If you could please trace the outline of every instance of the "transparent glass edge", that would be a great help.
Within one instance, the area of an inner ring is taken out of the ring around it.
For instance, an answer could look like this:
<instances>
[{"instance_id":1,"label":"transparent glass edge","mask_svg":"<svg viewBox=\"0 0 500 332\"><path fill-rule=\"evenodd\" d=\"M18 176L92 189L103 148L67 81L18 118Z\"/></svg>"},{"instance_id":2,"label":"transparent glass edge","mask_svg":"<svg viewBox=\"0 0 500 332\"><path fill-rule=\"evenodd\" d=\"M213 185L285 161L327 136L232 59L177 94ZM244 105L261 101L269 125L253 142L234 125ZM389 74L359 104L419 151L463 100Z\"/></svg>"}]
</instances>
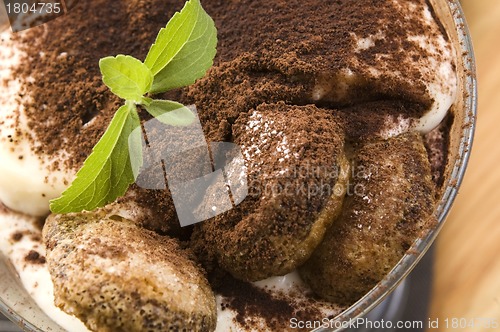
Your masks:
<instances>
[{"instance_id":1,"label":"transparent glass edge","mask_svg":"<svg viewBox=\"0 0 500 332\"><path fill-rule=\"evenodd\" d=\"M3 295L0 298L0 312L8 319L20 328L25 331L30 332L45 332L37 327L27 319L21 316L23 315L17 313L15 305L10 305L4 300ZM0 256L4 256L3 255L0 251ZM9 272L4 272L7 273Z\"/></svg>"}]
</instances>

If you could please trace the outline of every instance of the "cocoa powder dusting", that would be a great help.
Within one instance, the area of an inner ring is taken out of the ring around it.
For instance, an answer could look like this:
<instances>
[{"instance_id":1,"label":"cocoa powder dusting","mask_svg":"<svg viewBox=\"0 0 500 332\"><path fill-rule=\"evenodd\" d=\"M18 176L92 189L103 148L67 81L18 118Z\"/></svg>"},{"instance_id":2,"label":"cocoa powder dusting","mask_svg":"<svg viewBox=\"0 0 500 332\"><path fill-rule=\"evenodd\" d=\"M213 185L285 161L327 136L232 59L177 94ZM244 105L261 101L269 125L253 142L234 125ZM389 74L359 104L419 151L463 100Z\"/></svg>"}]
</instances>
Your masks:
<instances>
[{"instance_id":1,"label":"cocoa powder dusting","mask_svg":"<svg viewBox=\"0 0 500 332\"><path fill-rule=\"evenodd\" d=\"M25 257L25 261L28 262L35 264L45 264L46 262L46 261L45 257L40 255L37 251L33 250L30 250L28 254Z\"/></svg>"},{"instance_id":2,"label":"cocoa powder dusting","mask_svg":"<svg viewBox=\"0 0 500 332\"><path fill-rule=\"evenodd\" d=\"M453 123L454 116L453 112L450 112L440 125L425 136L425 146L429 157L433 181L437 184L438 188L442 188L444 183L444 177L445 167L448 161L450 140L450 129Z\"/></svg>"},{"instance_id":3,"label":"cocoa powder dusting","mask_svg":"<svg viewBox=\"0 0 500 332\"><path fill-rule=\"evenodd\" d=\"M269 289L263 289L246 282L241 281L227 275L224 282L214 288L216 292L222 296L222 301L221 306L222 310L231 309L237 313L233 321L243 328L250 329L256 326L263 326L263 330L278 331L286 331L291 330L289 323L291 318L295 318L299 321L321 321L326 318L333 318L331 317L325 317L323 313L314 306L316 300L311 293L309 300L297 300L301 297L294 297L293 293L287 294ZM331 312L338 312L340 308L335 308ZM309 329L294 329L292 330L304 331Z\"/></svg>"},{"instance_id":4,"label":"cocoa powder dusting","mask_svg":"<svg viewBox=\"0 0 500 332\"><path fill-rule=\"evenodd\" d=\"M21 241L24 235L23 233L18 231L18 232L13 233L11 236L11 238L13 242L17 242Z\"/></svg>"},{"instance_id":5,"label":"cocoa powder dusting","mask_svg":"<svg viewBox=\"0 0 500 332\"><path fill-rule=\"evenodd\" d=\"M422 115L432 102L424 85L425 78L410 62L429 55L426 50L406 41L407 31L425 35L423 23L409 20L397 9L393 1L361 0L326 1L322 0L202 0L203 6L216 22L219 41L214 65L204 77L191 86L158 97L196 105L207 142L223 141L250 145L251 135L245 131L254 111L272 116L287 135L296 136L298 163L312 165L334 164L338 161L335 152L339 141L352 141L368 140L385 126L387 116L399 116L410 121ZM100 57L128 54L143 60L158 31L184 3L176 0L123 1L92 0L79 2L67 15L18 35L16 39L27 54L16 74L24 78L26 90L31 98L23 99L28 125L36 136L35 153L53 156L64 150L71 156L64 161L64 167L56 162L50 166L54 169L65 168L78 169L103 133L121 102L102 83L98 64ZM271 217L282 222L268 226L272 235L309 233L310 219L314 219L324 207L328 195L324 193L312 200L298 194L293 200L260 203L261 196L249 197L236 208L206 223L207 227L233 227L246 217L250 220L244 227L248 238L264 238L248 250L256 262L261 258L255 252L272 261L278 254L266 249L272 245L252 225L267 223ZM225 276L223 281L215 280L213 285L225 299L224 307L237 311L236 321L243 327L251 325L253 319L263 319L270 330L282 330L291 317L322 320L321 313L314 308L314 296L306 303L260 289L248 283ZM401 68L402 76L413 79L415 85L404 85L382 74L379 79L356 80L356 91L349 91L339 99L316 101L311 94L319 82L336 74L344 68L352 68L354 76L363 77L370 66L378 63L380 54L390 54L385 60L389 65ZM191 237L192 228L171 227L177 220L170 191L142 190L134 185L139 205L150 206L153 215L162 217L168 224L141 225L147 228L185 240ZM195 230L191 244L205 268L219 268L205 238ZM391 25L401 21L370 48L356 50L356 39L378 34L380 25ZM238 248L244 239L239 236L216 239L229 249ZM260 157L276 172L286 171L276 166L280 157ZM25 257L27 261L43 264L46 259L33 250ZM433 167L435 181L440 184L443 158ZM361 64L354 66L351 59L355 56ZM323 179L318 177L306 180L312 183ZM332 312L339 312L347 306L338 306ZM336 177L329 179L329 185L335 185ZM280 176L269 181L280 184ZM414 0L416 4L424 4L425 0ZM294 216L295 223L287 223Z\"/></svg>"},{"instance_id":6,"label":"cocoa powder dusting","mask_svg":"<svg viewBox=\"0 0 500 332\"><path fill-rule=\"evenodd\" d=\"M80 166L100 137L109 123L112 116L122 102L110 92L102 82L98 65L99 59L111 55L128 54L140 59L144 58L158 31L174 13L182 7L182 3L178 1L162 1L159 10L153 10L155 2L97 1L80 1L69 13L41 26L32 28L25 33L16 35L16 39L27 54L16 74L26 78L26 88L31 97L24 105L28 121L28 125L34 132L38 141L35 146L37 154L53 155L62 149L71 153L64 166L75 169Z\"/></svg>"},{"instance_id":7,"label":"cocoa powder dusting","mask_svg":"<svg viewBox=\"0 0 500 332\"><path fill-rule=\"evenodd\" d=\"M230 135L225 122L233 123L241 110L255 107L260 101L273 102L282 101L297 105L313 103L309 95L311 86L316 83L319 75L335 72L349 66L353 53L368 66L375 60L377 54L391 52L389 62L406 69L405 76L418 78L420 74L409 64L404 65L408 53L416 53L425 57L427 52L403 41L408 29L421 34L423 27L419 22L405 21L400 11L391 8L394 4L389 0L382 5L375 1L345 1L327 2L320 0L308 0L307 5L301 0L279 1L234 1L204 0L203 5L216 22L219 41L215 67L210 75L196 87L189 89L186 98L180 96L180 101L200 103L202 118L216 138L225 138ZM15 37L27 55L16 74L26 78L26 88L31 97L25 104L28 124L34 131L39 142L36 146L37 153L52 155L61 149L70 152L71 157L65 161L70 168L78 168L94 146L121 102L102 84L98 64L101 57L119 54L128 54L140 59L144 58L158 31L175 11L181 9L182 1L112 1L97 0L90 2L78 2L69 13L41 26L33 28ZM382 77L379 82L365 82L365 94L375 93L369 99L379 99L390 94L390 99L399 99L428 104L423 86L407 87L391 86L390 80ZM353 51L353 34L362 37L377 34L381 22L399 21L404 23L396 25L389 36L368 49L357 53ZM235 102L237 107L227 107L230 102Z\"/></svg>"}]
</instances>

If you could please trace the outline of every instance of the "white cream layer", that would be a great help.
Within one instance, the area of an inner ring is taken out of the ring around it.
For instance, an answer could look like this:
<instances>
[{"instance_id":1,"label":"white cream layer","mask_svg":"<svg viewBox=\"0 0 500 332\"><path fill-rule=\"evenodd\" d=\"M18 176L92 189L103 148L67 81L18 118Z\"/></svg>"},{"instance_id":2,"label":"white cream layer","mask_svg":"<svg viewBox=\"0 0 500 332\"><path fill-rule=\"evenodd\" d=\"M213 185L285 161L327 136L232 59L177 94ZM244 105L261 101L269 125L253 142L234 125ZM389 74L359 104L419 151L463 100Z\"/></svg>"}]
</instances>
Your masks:
<instances>
[{"instance_id":1,"label":"white cream layer","mask_svg":"<svg viewBox=\"0 0 500 332\"><path fill-rule=\"evenodd\" d=\"M0 34L1 45L0 50L0 200L11 209L35 216L43 216L49 213L49 200L58 197L74 177L74 172L55 170L50 170L49 167L55 160L62 161L67 158L63 153L50 159L48 157L35 155L33 151L33 144L36 140L27 125L27 121L24 115L23 102L29 100L29 95L23 90L20 78L16 77L12 69L22 65L23 52L10 40L12 34L9 30ZM58 164L63 166L63 161Z\"/></svg>"}]
</instances>

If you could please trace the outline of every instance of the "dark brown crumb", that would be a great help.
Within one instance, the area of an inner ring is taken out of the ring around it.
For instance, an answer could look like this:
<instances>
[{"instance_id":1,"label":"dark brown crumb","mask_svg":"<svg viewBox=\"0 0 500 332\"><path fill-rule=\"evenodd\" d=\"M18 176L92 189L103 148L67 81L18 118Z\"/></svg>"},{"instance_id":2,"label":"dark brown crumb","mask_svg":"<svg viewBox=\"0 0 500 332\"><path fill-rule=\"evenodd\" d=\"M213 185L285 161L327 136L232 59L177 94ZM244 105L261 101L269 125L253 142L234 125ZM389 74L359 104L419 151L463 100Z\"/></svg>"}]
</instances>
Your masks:
<instances>
[{"instance_id":1,"label":"dark brown crumb","mask_svg":"<svg viewBox=\"0 0 500 332\"><path fill-rule=\"evenodd\" d=\"M46 261L45 257L40 255L37 251L33 250L29 250L31 251L25 256L25 260L26 262L30 262L36 264L45 264L46 262Z\"/></svg>"},{"instance_id":2,"label":"dark brown crumb","mask_svg":"<svg viewBox=\"0 0 500 332\"><path fill-rule=\"evenodd\" d=\"M391 66L406 71L401 75L421 82L421 74L408 61L408 53L426 57L428 52L404 40L409 30L417 34L426 34L425 27L420 22L407 20L391 1L385 1L383 5L376 1L338 1L308 0L307 5L301 0L279 1L233 1L205 0L202 4L217 24L219 43L215 64L228 72L221 83L215 68L208 81L215 79L222 86L202 83L185 95L177 95L184 103L195 99L203 114L202 119L220 136L229 135L228 123L232 124L241 110L245 111L258 105L251 98L269 102L282 101L298 105L315 102L309 97L310 89L323 75L336 72L342 68L352 67L349 61L354 53L367 67L377 62L377 54L391 54L386 60ZM25 102L28 124L35 132L40 144L35 147L37 153L52 155L65 148L71 155L65 162L70 169L79 167L101 135L121 102L102 83L98 63L101 57L119 54L129 54L140 59L144 58L158 31L173 13L182 7L182 2L173 0L164 1L156 0L135 2L95 0L91 2L81 0L65 15L16 37L28 55L16 74L29 79L25 86L32 98ZM371 100L389 99L404 100L428 105L430 101L426 96L425 87L419 83L404 87L387 77L360 83L354 96L356 100L367 94ZM354 52L351 33L361 37L377 34L381 22L396 22L384 40L379 41L370 49ZM243 75L231 75L230 66L237 66ZM238 96L230 93L231 84L237 86ZM235 104L231 114L225 115L229 103ZM200 100L200 95L210 95L210 103ZM273 19L268 19L269 12L273 12ZM368 69L359 67L359 74Z\"/></svg>"},{"instance_id":3,"label":"dark brown crumb","mask_svg":"<svg viewBox=\"0 0 500 332\"><path fill-rule=\"evenodd\" d=\"M11 236L11 240L14 242L18 242L22 240L25 236L29 237L31 241L38 242L42 241L40 235L36 232L25 230L23 231L18 231L14 232ZM35 220L35 226L40 226L38 220Z\"/></svg>"},{"instance_id":4,"label":"dark brown crumb","mask_svg":"<svg viewBox=\"0 0 500 332\"><path fill-rule=\"evenodd\" d=\"M13 233L11 237L12 241L17 242L21 241L24 235L22 232L17 232Z\"/></svg>"}]
</instances>

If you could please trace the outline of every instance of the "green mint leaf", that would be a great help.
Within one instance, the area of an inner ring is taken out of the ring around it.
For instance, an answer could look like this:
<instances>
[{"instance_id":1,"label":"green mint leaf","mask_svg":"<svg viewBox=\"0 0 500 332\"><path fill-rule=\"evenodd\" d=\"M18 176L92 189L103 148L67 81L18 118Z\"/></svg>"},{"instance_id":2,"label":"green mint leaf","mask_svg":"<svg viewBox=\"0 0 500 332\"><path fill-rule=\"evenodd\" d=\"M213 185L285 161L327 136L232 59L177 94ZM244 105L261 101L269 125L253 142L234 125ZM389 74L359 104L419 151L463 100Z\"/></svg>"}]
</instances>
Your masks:
<instances>
[{"instance_id":1,"label":"green mint leaf","mask_svg":"<svg viewBox=\"0 0 500 332\"><path fill-rule=\"evenodd\" d=\"M129 102L127 104L119 108L106 131L80 169L70 187L65 190L60 197L50 201L50 208L53 213L60 213L79 212L85 210L90 211L114 201L118 197L123 195L130 184L135 181L129 156L129 136L136 127L141 125L135 106Z\"/></svg>"},{"instance_id":2,"label":"green mint leaf","mask_svg":"<svg viewBox=\"0 0 500 332\"><path fill-rule=\"evenodd\" d=\"M150 93L159 93L192 84L197 79L203 76L211 66L216 53L217 33L213 20L203 9L199 0L189 0L182 10L174 15L165 28L161 29L144 62L150 69L154 76L153 84Z\"/></svg>"},{"instance_id":3,"label":"green mint leaf","mask_svg":"<svg viewBox=\"0 0 500 332\"><path fill-rule=\"evenodd\" d=\"M99 62L99 66L103 77L103 81L113 93L121 98L139 103L142 101L143 95L150 90L153 80L153 75L147 66L139 60L131 56L125 55L117 55L119 56L102 58Z\"/></svg>"},{"instance_id":4,"label":"green mint leaf","mask_svg":"<svg viewBox=\"0 0 500 332\"><path fill-rule=\"evenodd\" d=\"M187 107L179 103L167 100L153 100L148 106L144 106L148 112L158 120L163 123L170 125L177 126L186 126L191 124L196 118L195 114Z\"/></svg>"}]
</instances>

